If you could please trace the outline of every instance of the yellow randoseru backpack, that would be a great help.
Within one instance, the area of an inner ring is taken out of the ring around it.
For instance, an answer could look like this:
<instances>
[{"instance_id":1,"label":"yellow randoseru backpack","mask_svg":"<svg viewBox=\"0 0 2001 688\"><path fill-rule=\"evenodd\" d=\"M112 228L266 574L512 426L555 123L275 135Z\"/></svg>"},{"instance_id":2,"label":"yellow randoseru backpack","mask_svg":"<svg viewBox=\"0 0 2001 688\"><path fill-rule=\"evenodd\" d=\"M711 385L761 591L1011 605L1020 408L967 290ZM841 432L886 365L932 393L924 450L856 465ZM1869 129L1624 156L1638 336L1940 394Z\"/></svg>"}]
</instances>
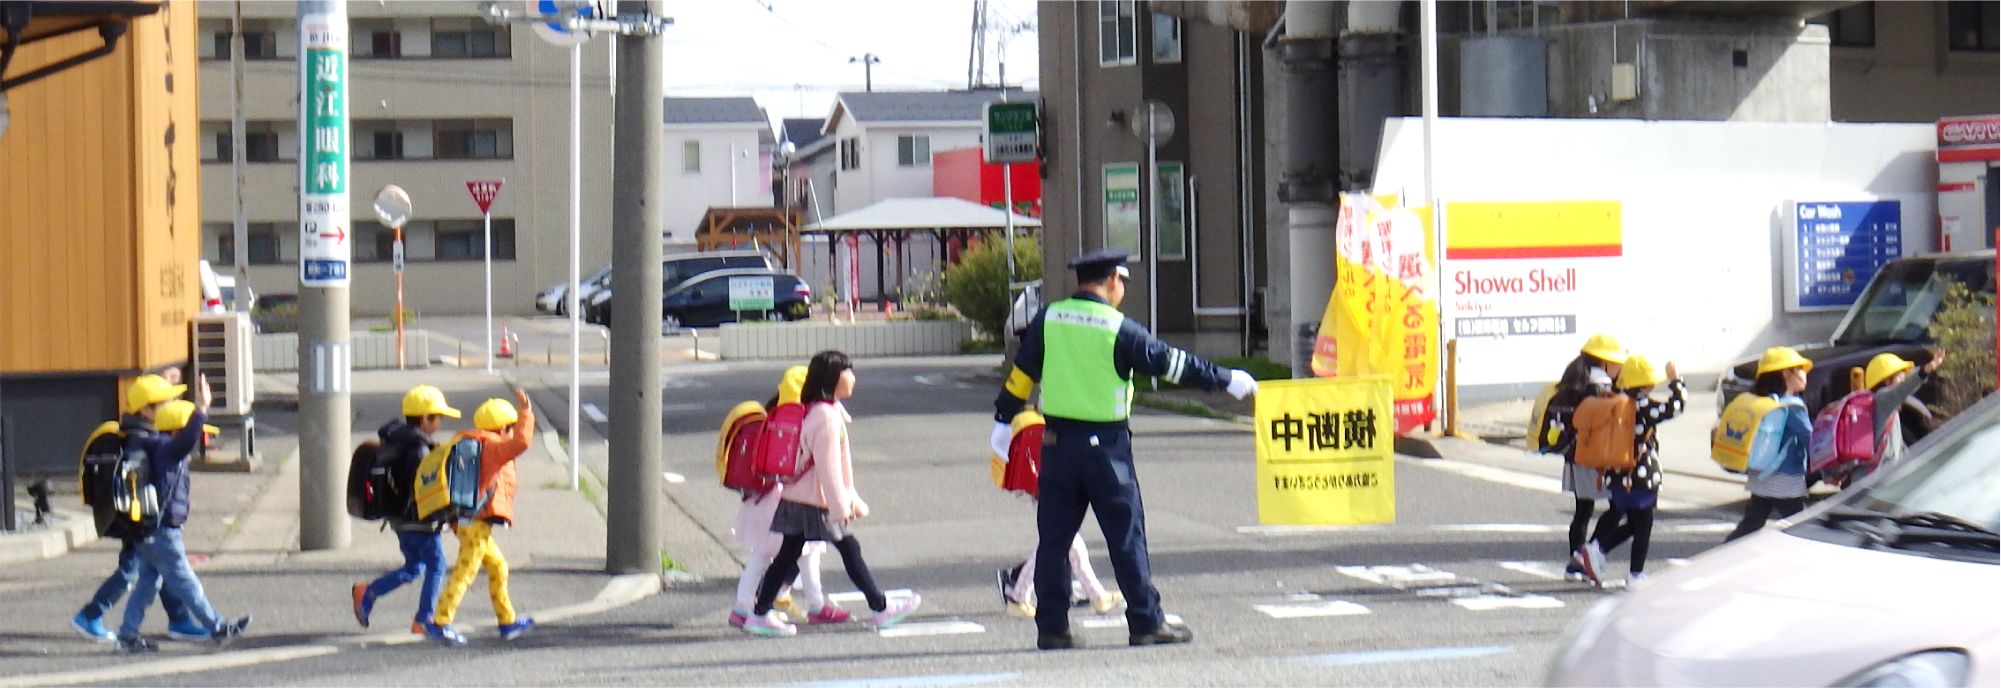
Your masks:
<instances>
[{"instance_id":1,"label":"yellow randoseru backpack","mask_svg":"<svg viewBox=\"0 0 2001 688\"><path fill-rule=\"evenodd\" d=\"M1558 383L1552 382L1543 386L1534 402L1525 433L1525 446L1533 452L1542 452L1545 448L1555 444L1555 438L1544 438L1540 437L1546 423L1549 403L1558 390Z\"/></svg>"},{"instance_id":2,"label":"yellow randoseru backpack","mask_svg":"<svg viewBox=\"0 0 2001 688\"><path fill-rule=\"evenodd\" d=\"M438 445L420 462L416 475L414 498L417 518L425 521L446 522L475 516L484 506L490 494L480 483L483 443L474 431L466 430L455 435L451 441Z\"/></svg>"},{"instance_id":3,"label":"yellow randoseru backpack","mask_svg":"<svg viewBox=\"0 0 2001 688\"><path fill-rule=\"evenodd\" d=\"M1765 395L1741 393L1726 405L1712 434L1712 460L1728 472L1741 474L1745 472L1749 457L1755 453L1761 424L1767 415L1779 409L1781 405L1777 399Z\"/></svg>"}]
</instances>

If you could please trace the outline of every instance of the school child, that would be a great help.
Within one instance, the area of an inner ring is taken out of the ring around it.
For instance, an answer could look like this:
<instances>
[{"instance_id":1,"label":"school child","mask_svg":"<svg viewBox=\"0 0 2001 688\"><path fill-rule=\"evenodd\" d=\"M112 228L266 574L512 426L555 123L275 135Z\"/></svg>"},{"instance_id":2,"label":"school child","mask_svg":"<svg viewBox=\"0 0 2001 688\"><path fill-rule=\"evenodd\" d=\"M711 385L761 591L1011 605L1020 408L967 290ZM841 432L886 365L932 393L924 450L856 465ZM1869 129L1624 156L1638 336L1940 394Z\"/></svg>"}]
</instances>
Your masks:
<instances>
[{"instance_id":1,"label":"school child","mask_svg":"<svg viewBox=\"0 0 2001 688\"><path fill-rule=\"evenodd\" d=\"M782 544L783 537L771 530L772 518L778 507L784 485L775 483L770 491L758 496L747 496L742 500L733 532L738 542L750 551L738 584L729 622L732 627L742 628L747 621L755 604L758 587ZM825 542L808 542L804 547L799 564L798 585L792 587L799 595L780 595L775 606L786 609L789 618L804 618L811 624L835 624L847 622L851 615L839 606L826 601L821 582L820 559L826 548ZM781 404L799 403L807 374L807 366L792 366L782 373L776 394L765 407L770 410ZM797 598L803 598L804 606L800 606Z\"/></svg>"},{"instance_id":2,"label":"school child","mask_svg":"<svg viewBox=\"0 0 2001 688\"><path fill-rule=\"evenodd\" d=\"M876 628L889 628L909 616L922 603L918 594L891 602L876 584L862 556L860 541L851 533L854 522L869 515L868 505L856 493L851 450L847 429L851 420L840 401L853 395L857 377L847 356L837 351L823 351L810 361L801 399L808 407L802 426L802 459L811 462L781 497L769 529L783 536L781 546L760 586L752 614L742 629L749 633L769 637L796 635L796 627L775 617L772 607L780 587L794 576L806 541L828 541L840 553L848 576L868 601Z\"/></svg>"},{"instance_id":3,"label":"school child","mask_svg":"<svg viewBox=\"0 0 2001 688\"><path fill-rule=\"evenodd\" d=\"M103 618L134 586L137 579L140 560L137 549L140 536L135 533L120 538L120 549L115 570L103 582L92 597L71 620L72 628L85 637L104 643L116 642L117 635L103 625ZM141 378L157 378L159 382L134 383L128 391L127 413L119 419L119 433L126 438L153 434L156 430L154 423L137 414L140 408L179 396L186 387L173 384L161 376L148 375ZM203 641L211 639L209 629L189 618L187 607L169 590L162 590L159 599L169 621L168 636L174 640ZM165 400L148 395L172 395Z\"/></svg>"},{"instance_id":4,"label":"school child","mask_svg":"<svg viewBox=\"0 0 2001 688\"><path fill-rule=\"evenodd\" d=\"M1915 392L1926 384L1945 358L1945 352L1936 352L1922 369L1913 374L1914 364L1892 353L1878 354L1869 361L1864 372L1864 385L1872 391L1874 412L1872 422L1878 449L1878 467L1897 461L1907 446L1936 426L1937 422L1929 407L1915 396Z\"/></svg>"},{"instance_id":5,"label":"school child","mask_svg":"<svg viewBox=\"0 0 2001 688\"><path fill-rule=\"evenodd\" d=\"M1010 434L1004 439L999 436L992 437L992 468L997 484L1005 490L1016 491L1035 499L1040 468L1039 439L1046 423L1038 413L1022 412L1010 424ZM1096 613L1105 614L1125 604L1121 593L1107 590L1098 579L1091 565L1087 548L1080 534L1073 537L1065 556L1072 575L1073 597L1080 591ZM1039 542L1023 563L996 571L996 580L1002 600L1010 614L1028 618L1035 617L1036 598L1034 581ZM1017 446L1027 450L1017 455ZM1021 467L1013 464L1017 461L1026 462Z\"/></svg>"},{"instance_id":6,"label":"school child","mask_svg":"<svg viewBox=\"0 0 2001 688\"><path fill-rule=\"evenodd\" d=\"M412 630L442 644L461 645L466 643L465 637L452 627L434 622L433 611L444 576L442 524L417 519L413 500L400 512L386 517L388 527L395 532L404 560L401 567L387 571L370 583L356 583L351 590L355 618L363 628L368 627L372 608L379 598L417 579L422 579ZM430 436L442 428L444 418L461 418L461 412L448 404L442 391L432 385L420 385L408 390L401 403L402 419L391 421L377 430L381 443L395 452L396 462L392 468L399 481L413 482L419 463L436 447Z\"/></svg>"},{"instance_id":7,"label":"school child","mask_svg":"<svg viewBox=\"0 0 2001 688\"><path fill-rule=\"evenodd\" d=\"M1634 399L1635 466L1629 471L1607 471L1605 476L1609 507L1594 533L1585 562L1587 579L1598 585L1606 570L1605 554L1631 538L1632 546L1627 584L1630 588L1645 581L1644 569L1662 477L1659 461L1660 450L1656 427L1680 414L1685 408L1686 386L1672 362L1666 364L1664 374L1639 355L1631 355L1623 366L1616 383L1621 392ZM1664 380L1668 383L1670 395L1666 402L1655 400L1650 392Z\"/></svg>"},{"instance_id":8,"label":"school child","mask_svg":"<svg viewBox=\"0 0 2001 688\"><path fill-rule=\"evenodd\" d=\"M449 576L434 613L434 624L450 627L463 596L483 566L487 574L490 597L498 620L500 637L509 640L517 638L535 625L533 617L518 616L510 601L507 584L508 565L492 534L494 526L508 527L513 523L516 486L515 460L530 447L535 428L535 416L526 392L517 388L515 394L519 407L502 399L489 399L476 409L474 419L477 430L469 434L481 441L481 489L489 500L476 517L453 526L460 545L456 563Z\"/></svg>"},{"instance_id":9,"label":"school child","mask_svg":"<svg viewBox=\"0 0 2001 688\"><path fill-rule=\"evenodd\" d=\"M1080 582L1086 599L1096 614L1107 614L1124 605L1125 601L1121 592L1108 590L1098 578L1090 562L1088 549L1080 534L1073 538L1067 557L1073 580ZM1037 549L1031 549L1030 555L1016 571L1001 570L1001 574L1008 583L1003 592L1009 614L1034 619L1037 603L1034 586L1034 574L1037 563Z\"/></svg>"},{"instance_id":10,"label":"school child","mask_svg":"<svg viewBox=\"0 0 2001 688\"><path fill-rule=\"evenodd\" d=\"M1767 446L1747 464L1747 489L1752 495L1740 524L1726 537L1726 543L1761 529L1772 516L1787 517L1804 510L1807 493L1807 452L1812 430L1812 421L1800 395L1813 363L1789 347L1771 347L1760 358L1752 390L1748 393L1770 397L1780 403L1779 411L1768 415L1757 430L1759 447Z\"/></svg>"},{"instance_id":11,"label":"school child","mask_svg":"<svg viewBox=\"0 0 2001 688\"><path fill-rule=\"evenodd\" d=\"M149 481L159 498L159 515L135 545L139 561L136 584L127 600L116 643L119 653L143 653L157 651L157 645L140 635L146 611L163 587L186 606L191 620L209 630L209 641L220 647L235 641L252 623L249 615L230 622L211 607L186 555L182 529L191 509L190 455L206 429L204 411L212 397L205 377L199 377L195 402L177 399L185 388L151 375L137 379L128 391L128 398L151 402L138 407L134 415L151 423L158 433L136 433L127 439L126 452L143 452L149 464Z\"/></svg>"},{"instance_id":12,"label":"school child","mask_svg":"<svg viewBox=\"0 0 2001 688\"><path fill-rule=\"evenodd\" d=\"M1575 460L1575 433L1570 416L1584 399L1594 396L1607 396L1614 393L1613 383L1628 355L1616 339L1608 334L1594 334L1581 349L1579 355L1568 364L1559 380L1557 393L1549 401L1550 412L1545 419L1541 432L1554 452L1560 453L1565 461L1562 479L1563 489L1574 497L1573 517L1568 532L1568 552L1570 556L1565 572L1567 578L1575 580L1586 578L1582 550L1587 544L1587 533L1598 501L1609 499L1599 470L1576 465Z\"/></svg>"}]
</instances>

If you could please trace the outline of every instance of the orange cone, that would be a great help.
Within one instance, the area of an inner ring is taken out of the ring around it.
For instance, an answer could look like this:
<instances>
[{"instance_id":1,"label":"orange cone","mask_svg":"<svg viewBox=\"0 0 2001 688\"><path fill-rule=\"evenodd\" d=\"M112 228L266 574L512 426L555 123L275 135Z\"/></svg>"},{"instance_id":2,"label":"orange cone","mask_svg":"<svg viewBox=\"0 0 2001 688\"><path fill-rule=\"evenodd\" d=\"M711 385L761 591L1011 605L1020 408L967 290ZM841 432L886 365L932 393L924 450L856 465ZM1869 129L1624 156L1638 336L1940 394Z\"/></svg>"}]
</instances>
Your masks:
<instances>
[{"instance_id":1,"label":"orange cone","mask_svg":"<svg viewBox=\"0 0 2001 688\"><path fill-rule=\"evenodd\" d=\"M498 345L498 350L496 356L500 358L510 358L514 357L514 352L511 343L511 338L507 326L503 324L501 328Z\"/></svg>"}]
</instances>

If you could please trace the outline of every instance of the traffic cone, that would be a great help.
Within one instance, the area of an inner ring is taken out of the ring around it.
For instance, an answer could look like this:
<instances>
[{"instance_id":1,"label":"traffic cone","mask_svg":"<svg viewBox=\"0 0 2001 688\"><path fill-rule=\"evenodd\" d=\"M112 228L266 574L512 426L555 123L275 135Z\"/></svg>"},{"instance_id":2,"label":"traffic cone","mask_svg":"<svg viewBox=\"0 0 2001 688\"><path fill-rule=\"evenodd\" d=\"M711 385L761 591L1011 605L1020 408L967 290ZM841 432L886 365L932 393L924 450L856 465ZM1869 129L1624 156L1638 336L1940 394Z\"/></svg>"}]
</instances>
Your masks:
<instances>
[{"instance_id":1,"label":"traffic cone","mask_svg":"<svg viewBox=\"0 0 2001 688\"><path fill-rule=\"evenodd\" d=\"M496 356L500 358L510 358L514 357L514 353L509 332L507 326L503 324L501 327L501 333L499 337L498 348Z\"/></svg>"}]
</instances>

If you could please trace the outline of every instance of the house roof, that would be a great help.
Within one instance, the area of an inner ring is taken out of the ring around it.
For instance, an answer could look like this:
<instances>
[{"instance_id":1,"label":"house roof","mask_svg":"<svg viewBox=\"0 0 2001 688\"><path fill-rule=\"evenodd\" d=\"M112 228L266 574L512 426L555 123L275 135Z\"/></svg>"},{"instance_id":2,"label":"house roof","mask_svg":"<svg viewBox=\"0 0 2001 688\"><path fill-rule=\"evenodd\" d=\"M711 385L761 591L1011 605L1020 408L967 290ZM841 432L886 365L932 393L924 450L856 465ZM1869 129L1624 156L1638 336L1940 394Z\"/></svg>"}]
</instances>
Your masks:
<instances>
[{"instance_id":1,"label":"house roof","mask_svg":"<svg viewBox=\"0 0 2001 688\"><path fill-rule=\"evenodd\" d=\"M859 122L980 122L985 104L1000 100L1001 92L997 89L970 91L900 92L848 92L838 94L835 114L828 119L829 124L834 123L843 111ZM1034 92L1010 88L1008 97L1015 100L1033 100Z\"/></svg>"},{"instance_id":2,"label":"house roof","mask_svg":"<svg viewBox=\"0 0 2001 688\"><path fill-rule=\"evenodd\" d=\"M781 142L788 141L792 143L799 149L804 149L821 139L823 135L821 131L824 124L824 119L818 118L787 118L781 121L782 129L782 137Z\"/></svg>"},{"instance_id":3,"label":"house roof","mask_svg":"<svg viewBox=\"0 0 2001 688\"><path fill-rule=\"evenodd\" d=\"M1007 214L1000 210L957 198L889 198L850 212L807 225L802 231L816 233L909 229L957 229L962 228L1005 229ZM1014 225L1019 228L1034 228L1042 226L1038 219L1015 214Z\"/></svg>"},{"instance_id":4,"label":"house roof","mask_svg":"<svg viewBox=\"0 0 2001 688\"><path fill-rule=\"evenodd\" d=\"M769 128L769 120L764 110L751 97L723 97L709 98L687 97L669 97L664 99L664 118L666 124L754 124Z\"/></svg>"}]
</instances>

